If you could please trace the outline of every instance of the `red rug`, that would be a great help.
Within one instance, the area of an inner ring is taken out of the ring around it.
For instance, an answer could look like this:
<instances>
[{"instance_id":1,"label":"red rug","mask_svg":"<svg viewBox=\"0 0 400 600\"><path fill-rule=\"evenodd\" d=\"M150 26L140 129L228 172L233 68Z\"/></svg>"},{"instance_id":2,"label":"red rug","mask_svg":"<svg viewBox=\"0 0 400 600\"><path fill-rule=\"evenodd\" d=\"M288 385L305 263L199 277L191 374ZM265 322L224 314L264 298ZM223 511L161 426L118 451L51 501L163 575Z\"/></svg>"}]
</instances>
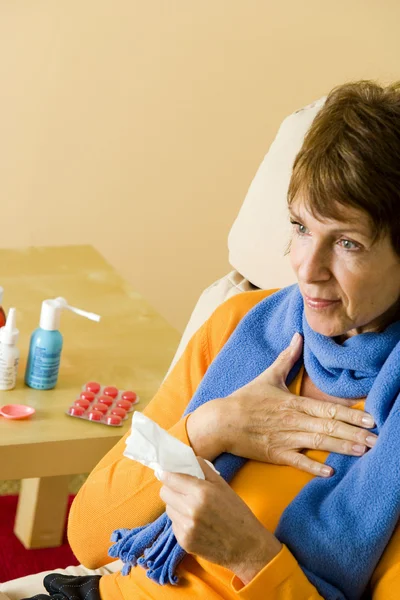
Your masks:
<instances>
[{"instance_id":1,"label":"red rug","mask_svg":"<svg viewBox=\"0 0 400 600\"><path fill-rule=\"evenodd\" d=\"M18 499L17 495L0 496L0 582L4 582L8 580L43 571L59 568L64 568L70 565L75 565L79 564L77 560L74 556L65 536L63 545L57 548L45 549L27 550L13 533L13 529ZM70 496L69 501L68 510L72 502L74 496Z\"/></svg>"}]
</instances>

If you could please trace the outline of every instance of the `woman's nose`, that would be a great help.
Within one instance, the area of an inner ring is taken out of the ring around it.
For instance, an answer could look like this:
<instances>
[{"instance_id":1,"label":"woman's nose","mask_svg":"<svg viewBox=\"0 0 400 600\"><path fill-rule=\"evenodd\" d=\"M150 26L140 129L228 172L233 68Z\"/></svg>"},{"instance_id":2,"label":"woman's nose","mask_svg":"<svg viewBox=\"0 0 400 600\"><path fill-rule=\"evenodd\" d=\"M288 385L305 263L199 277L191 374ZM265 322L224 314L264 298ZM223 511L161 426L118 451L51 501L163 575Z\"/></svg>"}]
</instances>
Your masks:
<instances>
[{"instance_id":1,"label":"woman's nose","mask_svg":"<svg viewBox=\"0 0 400 600\"><path fill-rule=\"evenodd\" d=\"M312 249L308 248L308 251L303 254L300 261L298 271L299 277L303 282L310 283L318 281L327 281L331 276L329 261L329 258L326 253L321 249Z\"/></svg>"}]
</instances>

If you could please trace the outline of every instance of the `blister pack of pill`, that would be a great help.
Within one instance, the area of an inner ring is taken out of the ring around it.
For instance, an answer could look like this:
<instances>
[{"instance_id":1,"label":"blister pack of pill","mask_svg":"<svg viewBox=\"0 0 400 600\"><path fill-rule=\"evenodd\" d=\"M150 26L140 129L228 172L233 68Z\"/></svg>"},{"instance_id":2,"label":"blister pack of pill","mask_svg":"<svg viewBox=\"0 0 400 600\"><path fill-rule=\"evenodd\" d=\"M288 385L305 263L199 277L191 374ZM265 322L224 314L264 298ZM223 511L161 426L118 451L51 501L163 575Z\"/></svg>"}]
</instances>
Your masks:
<instances>
[{"instance_id":1,"label":"blister pack of pill","mask_svg":"<svg viewBox=\"0 0 400 600\"><path fill-rule=\"evenodd\" d=\"M139 398L135 392L130 390L120 390L113 386L105 386L95 382L88 382L83 386L79 395L66 411L66 414L73 417L82 419L111 426L122 426L123 422L129 417L129 413L132 413L135 405L139 402Z\"/></svg>"}]
</instances>

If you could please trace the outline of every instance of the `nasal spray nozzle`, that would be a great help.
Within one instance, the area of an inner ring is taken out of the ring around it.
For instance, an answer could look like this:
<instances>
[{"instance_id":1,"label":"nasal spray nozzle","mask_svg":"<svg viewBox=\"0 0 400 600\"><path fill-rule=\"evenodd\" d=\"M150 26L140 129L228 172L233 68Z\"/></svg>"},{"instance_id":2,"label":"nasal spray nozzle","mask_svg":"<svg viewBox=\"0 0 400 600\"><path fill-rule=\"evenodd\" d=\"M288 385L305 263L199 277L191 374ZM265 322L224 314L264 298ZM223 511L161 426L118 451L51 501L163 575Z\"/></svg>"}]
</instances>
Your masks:
<instances>
[{"instance_id":1,"label":"nasal spray nozzle","mask_svg":"<svg viewBox=\"0 0 400 600\"><path fill-rule=\"evenodd\" d=\"M68 310L76 314L87 318L93 321L99 322L101 318L100 316L94 313L88 312L69 305L66 299L61 297L54 299L43 300L40 321L40 328L49 331L59 330L61 313L62 309Z\"/></svg>"},{"instance_id":2,"label":"nasal spray nozzle","mask_svg":"<svg viewBox=\"0 0 400 600\"><path fill-rule=\"evenodd\" d=\"M66 299L59 297L55 299L48 299L43 301L40 319L40 326L32 335L25 377L25 381L28 386L37 389L50 389L54 388L57 382L63 342L63 338L59 330L60 324L60 319L62 310L67 310L96 322L100 322L101 316L69 305Z\"/></svg>"},{"instance_id":3,"label":"nasal spray nozzle","mask_svg":"<svg viewBox=\"0 0 400 600\"><path fill-rule=\"evenodd\" d=\"M10 308L8 314L5 326L0 329L0 342L5 344L12 345L17 343L19 335L19 331L16 327L16 308Z\"/></svg>"}]
</instances>

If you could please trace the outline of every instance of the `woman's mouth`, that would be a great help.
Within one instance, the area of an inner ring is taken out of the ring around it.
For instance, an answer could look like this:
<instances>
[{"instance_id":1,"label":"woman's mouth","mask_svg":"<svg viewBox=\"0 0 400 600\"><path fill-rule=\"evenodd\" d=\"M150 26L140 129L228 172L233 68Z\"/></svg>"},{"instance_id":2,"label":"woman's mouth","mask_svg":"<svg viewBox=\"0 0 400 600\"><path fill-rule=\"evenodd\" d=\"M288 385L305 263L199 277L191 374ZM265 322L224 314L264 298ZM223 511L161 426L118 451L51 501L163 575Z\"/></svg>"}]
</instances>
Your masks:
<instances>
[{"instance_id":1,"label":"woman's mouth","mask_svg":"<svg viewBox=\"0 0 400 600\"><path fill-rule=\"evenodd\" d=\"M320 298L312 298L308 296L305 293L304 298L304 300L309 307L315 310L319 310L327 308L341 301L339 300L332 300Z\"/></svg>"}]
</instances>

